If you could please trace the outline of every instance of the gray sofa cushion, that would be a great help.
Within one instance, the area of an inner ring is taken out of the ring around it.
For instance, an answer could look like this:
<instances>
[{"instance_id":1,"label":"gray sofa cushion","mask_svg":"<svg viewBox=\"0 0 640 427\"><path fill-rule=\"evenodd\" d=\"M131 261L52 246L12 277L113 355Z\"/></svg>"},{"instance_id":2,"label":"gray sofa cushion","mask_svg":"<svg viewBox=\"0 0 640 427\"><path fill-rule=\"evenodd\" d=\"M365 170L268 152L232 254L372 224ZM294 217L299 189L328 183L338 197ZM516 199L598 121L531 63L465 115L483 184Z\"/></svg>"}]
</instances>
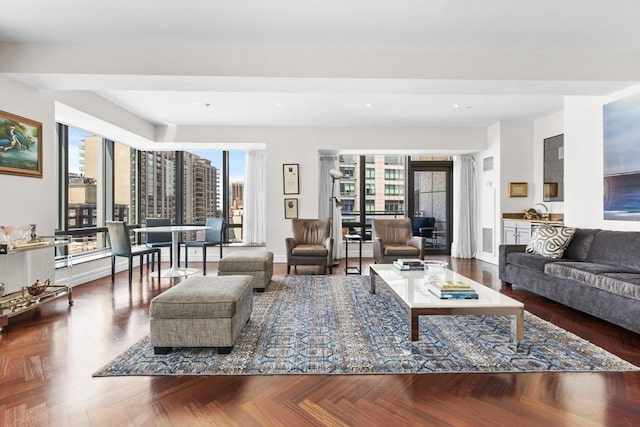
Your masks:
<instances>
[{"instance_id":1,"label":"gray sofa cushion","mask_svg":"<svg viewBox=\"0 0 640 427\"><path fill-rule=\"evenodd\" d=\"M636 273L605 273L598 276L596 286L600 289L623 296L639 301L640 301L640 274Z\"/></svg>"},{"instance_id":2,"label":"gray sofa cushion","mask_svg":"<svg viewBox=\"0 0 640 427\"><path fill-rule=\"evenodd\" d=\"M601 230L596 234L587 258L587 261L594 263L613 265L635 270L636 272L640 272L640 232Z\"/></svg>"},{"instance_id":3,"label":"gray sofa cushion","mask_svg":"<svg viewBox=\"0 0 640 427\"><path fill-rule=\"evenodd\" d=\"M591 246L596 234L601 230L595 229L584 229L576 228L572 239L571 240L564 253L563 258L578 261L585 261L589 253Z\"/></svg>"},{"instance_id":4,"label":"gray sofa cushion","mask_svg":"<svg viewBox=\"0 0 640 427\"><path fill-rule=\"evenodd\" d=\"M545 265L544 270L546 274L563 279L568 279L586 284L608 292L634 299L640 300L640 273L627 269L615 266L582 262L558 262Z\"/></svg>"},{"instance_id":5,"label":"gray sofa cushion","mask_svg":"<svg viewBox=\"0 0 640 427\"><path fill-rule=\"evenodd\" d=\"M513 252L508 254L506 258L508 264L510 264L525 268L539 271L543 272L546 264L550 263L564 261L561 259L551 258L536 254L528 253L517 252Z\"/></svg>"}]
</instances>

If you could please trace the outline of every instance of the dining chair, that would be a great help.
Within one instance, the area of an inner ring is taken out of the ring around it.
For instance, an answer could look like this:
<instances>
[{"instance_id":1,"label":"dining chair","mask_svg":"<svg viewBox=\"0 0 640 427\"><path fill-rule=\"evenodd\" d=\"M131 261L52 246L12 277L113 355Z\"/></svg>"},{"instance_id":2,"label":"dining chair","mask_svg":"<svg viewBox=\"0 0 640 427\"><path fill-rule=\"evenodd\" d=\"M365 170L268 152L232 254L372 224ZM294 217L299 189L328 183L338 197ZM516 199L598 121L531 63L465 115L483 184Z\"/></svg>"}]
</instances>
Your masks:
<instances>
[{"instance_id":1,"label":"dining chair","mask_svg":"<svg viewBox=\"0 0 640 427\"><path fill-rule=\"evenodd\" d=\"M124 221L105 221L106 226L111 249L111 279L114 283L115 269L115 261L116 257L124 257L128 258L128 282L130 287L132 283L132 277L133 257L140 256L140 277L142 277L143 256L150 254L158 254L158 264L157 268L158 274L158 279L160 279L160 248L156 248L143 245L132 245L128 229ZM147 269L149 268L149 264L147 264Z\"/></svg>"},{"instance_id":2,"label":"dining chair","mask_svg":"<svg viewBox=\"0 0 640 427\"><path fill-rule=\"evenodd\" d=\"M203 275L206 275L207 255L207 247L220 246L220 260L223 255L223 248L222 244L223 238L224 222L224 218L207 218L205 224L209 229L205 230L204 236L204 240L185 241L181 244L185 247L185 268L188 268L188 249L196 247L201 248L202 252L203 271Z\"/></svg>"},{"instance_id":3,"label":"dining chair","mask_svg":"<svg viewBox=\"0 0 640 427\"><path fill-rule=\"evenodd\" d=\"M170 264L173 265L173 251L171 250L172 244L172 232L167 232L165 233L146 233L145 245L149 247L156 248L169 247ZM172 226L170 218L146 218L145 223L146 227L167 226ZM155 265L155 254L152 254L151 266ZM148 256L147 261L148 263Z\"/></svg>"}]
</instances>

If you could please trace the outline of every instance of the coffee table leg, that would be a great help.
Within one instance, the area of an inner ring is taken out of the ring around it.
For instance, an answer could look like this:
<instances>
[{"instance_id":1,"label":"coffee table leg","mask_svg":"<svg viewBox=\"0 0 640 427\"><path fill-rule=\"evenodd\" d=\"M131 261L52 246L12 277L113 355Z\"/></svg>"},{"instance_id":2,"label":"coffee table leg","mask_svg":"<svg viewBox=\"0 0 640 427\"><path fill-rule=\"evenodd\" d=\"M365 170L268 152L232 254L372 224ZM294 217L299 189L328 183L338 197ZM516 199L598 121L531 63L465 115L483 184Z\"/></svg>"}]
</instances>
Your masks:
<instances>
[{"instance_id":1,"label":"coffee table leg","mask_svg":"<svg viewBox=\"0 0 640 427\"><path fill-rule=\"evenodd\" d=\"M411 315L411 341L418 341L419 339L419 316L416 312L415 314L412 310Z\"/></svg>"},{"instance_id":2,"label":"coffee table leg","mask_svg":"<svg viewBox=\"0 0 640 427\"><path fill-rule=\"evenodd\" d=\"M515 328L515 334L517 341L522 341L524 338L524 321L523 316L524 310L522 309L516 313L515 320L516 323Z\"/></svg>"},{"instance_id":3,"label":"coffee table leg","mask_svg":"<svg viewBox=\"0 0 640 427\"><path fill-rule=\"evenodd\" d=\"M375 276L377 275L375 271L374 270L370 268L370 292L371 294L375 294L376 292Z\"/></svg>"}]
</instances>

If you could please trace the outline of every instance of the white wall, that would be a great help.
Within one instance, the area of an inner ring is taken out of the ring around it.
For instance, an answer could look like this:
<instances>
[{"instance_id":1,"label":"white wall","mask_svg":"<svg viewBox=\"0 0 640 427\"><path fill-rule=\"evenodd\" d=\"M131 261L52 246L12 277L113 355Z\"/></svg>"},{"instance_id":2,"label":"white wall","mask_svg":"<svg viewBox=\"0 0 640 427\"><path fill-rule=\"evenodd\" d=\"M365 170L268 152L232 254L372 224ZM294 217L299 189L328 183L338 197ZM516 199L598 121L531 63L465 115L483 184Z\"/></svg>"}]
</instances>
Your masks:
<instances>
[{"instance_id":1,"label":"white wall","mask_svg":"<svg viewBox=\"0 0 640 427\"><path fill-rule=\"evenodd\" d=\"M500 141L500 212L522 212L534 205L533 193L537 185L533 180L533 125L529 122L501 122ZM509 197L509 182L526 182L528 186L528 197Z\"/></svg>"},{"instance_id":2,"label":"white wall","mask_svg":"<svg viewBox=\"0 0 640 427\"><path fill-rule=\"evenodd\" d=\"M477 243L477 258L488 262L497 263L497 248L502 240L501 233L499 195L501 190L500 179L500 132L501 128L500 123L495 123L487 128L487 149L475 155L476 163L476 174L478 197L477 196L478 210L478 222L476 239ZM492 252L484 252L482 246L482 228L488 228L493 230ZM493 170L485 172L483 170L483 160L489 157L493 157Z\"/></svg>"},{"instance_id":3,"label":"white wall","mask_svg":"<svg viewBox=\"0 0 640 427\"><path fill-rule=\"evenodd\" d=\"M479 196L478 201L479 216L478 221L478 249L477 258L488 262L497 263L498 259L498 245L503 242L502 220L502 213L521 212L534 205L532 192L535 185L533 178L533 124L529 122L497 122L487 128L487 148L476 155L479 165L477 175ZM529 191L527 197L509 197L509 182L527 182ZM482 252L482 228L492 228L494 237L492 252ZM482 172L482 159L490 156L494 156L494 172Z\"/></svg>"},{"instance_id":4,"label":"white wall","mask_svg":"<svg viewBox=\"0 0 640 427\"><path fill-rule=\"evenodd\" d=\"M57 205L56 184L56 163L54 158L56 139L51 93L36 91L0 75L0 110L43 123L43 133L40 137L43 156L43 178L37 178L0 174L0 224L18 226L36 223L38 235L52 235L54 231ZM0 255L0 280L7 284L7 292L18 289L38 279L53 278L54 270L50 252L46 249L18 254ZM28 263L32 267L28 273L25 267Z\"/></svg>"}]
</instances>

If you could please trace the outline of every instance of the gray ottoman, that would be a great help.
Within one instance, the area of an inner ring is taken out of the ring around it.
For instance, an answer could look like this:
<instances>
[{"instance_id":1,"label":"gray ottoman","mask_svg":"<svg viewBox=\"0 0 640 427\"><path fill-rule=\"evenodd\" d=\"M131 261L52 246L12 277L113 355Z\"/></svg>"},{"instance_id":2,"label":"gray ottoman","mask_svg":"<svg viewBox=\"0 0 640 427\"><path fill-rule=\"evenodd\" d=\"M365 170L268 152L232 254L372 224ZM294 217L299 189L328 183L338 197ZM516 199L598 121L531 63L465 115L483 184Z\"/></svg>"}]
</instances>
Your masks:
<instances>
[{"instance_id":1,"label":"gray ottoman","mask_svg":"<svg viewBox=\"0 0 640 427\"><path fill-rule=\"evenodd\" d=\"M249 251L230 254L222 258L218 264L218 276L243 275L251 275L253 279L252 287L260 292L264 290L271 279L273 274L273 253L269 251Z\"/></svg>"},{"instance_id":2,"label":"gray ottoman","mask_svg":"<svg viewBox=\"0 0 640 427\"><path fill-rule=\"evenodd\" d=\"M155 354L165 354L171 351L172 347L217 347L219 353L229 353L242 329L249 319L252 311L253 301L252 277L247 274L227 277L195 276L187 279L152 299L150 303L150 336Z\"/></svg>"}]
</instances>

